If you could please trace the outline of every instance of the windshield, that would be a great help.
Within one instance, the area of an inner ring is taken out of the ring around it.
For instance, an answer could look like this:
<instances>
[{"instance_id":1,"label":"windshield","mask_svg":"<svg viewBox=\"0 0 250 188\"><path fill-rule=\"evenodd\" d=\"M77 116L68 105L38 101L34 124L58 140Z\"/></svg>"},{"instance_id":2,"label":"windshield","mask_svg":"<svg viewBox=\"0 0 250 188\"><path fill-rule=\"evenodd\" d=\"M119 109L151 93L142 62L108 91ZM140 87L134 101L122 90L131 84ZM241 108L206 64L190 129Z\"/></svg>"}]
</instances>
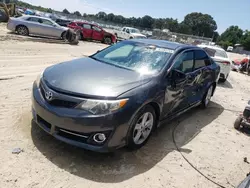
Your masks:
<instances>
[{"instance_id":1,"label":"windshield","mask_svg":"<svg viewBox=\"0 0 250 188\"><path fill-rule=\"evenodd\" d=\"M174 51L175 50L155 46L147 44L128 41L124 41L110 47L92 56L91 57L99 61L128 69L139 72L142 74L152 74L160 71L166 63L169 58Z\"/></svg>"},{"instance_id":2,"label":"windshield","mask_svg":"<svg viewBox=\"0 0 250 188\"><path fill-rule=\"evenodd\" d=\"M139 33L141 32L137 29L131 29L130 32L133 33Z\"/></svg>"}]
</instances>

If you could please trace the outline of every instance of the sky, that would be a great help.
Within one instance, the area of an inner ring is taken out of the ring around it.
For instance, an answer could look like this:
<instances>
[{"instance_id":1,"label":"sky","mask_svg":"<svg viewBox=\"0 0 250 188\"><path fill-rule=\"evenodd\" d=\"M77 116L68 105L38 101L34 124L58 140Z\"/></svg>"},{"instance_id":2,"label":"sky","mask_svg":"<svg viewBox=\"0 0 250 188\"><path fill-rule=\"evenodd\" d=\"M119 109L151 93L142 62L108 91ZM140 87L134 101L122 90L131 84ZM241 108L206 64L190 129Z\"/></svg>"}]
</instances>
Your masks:
<instances>
[{"instance_id":1,"label":"sky","mask_svg":"<svg viewBox=\"0 0 250 188\"><path fill-rule=\"evenodd\" d=\"M50 8L61 11L66 8L71 12L78 11L81 13L93 13L95 14L101 11L108 13L112 13L125 16L123 17L141 17L145 15L148 15L155 18L169 18L171 17L176 19L180 22L184 19L185 15L194 12L199 12L209 14L212 16L217 23L218 27L217 31L221 33L227 28L232 25L237 25L244 30L250 30L250 0L22 0L35 5L39 5L48 8Z\"/></svg>"}]
</instances>

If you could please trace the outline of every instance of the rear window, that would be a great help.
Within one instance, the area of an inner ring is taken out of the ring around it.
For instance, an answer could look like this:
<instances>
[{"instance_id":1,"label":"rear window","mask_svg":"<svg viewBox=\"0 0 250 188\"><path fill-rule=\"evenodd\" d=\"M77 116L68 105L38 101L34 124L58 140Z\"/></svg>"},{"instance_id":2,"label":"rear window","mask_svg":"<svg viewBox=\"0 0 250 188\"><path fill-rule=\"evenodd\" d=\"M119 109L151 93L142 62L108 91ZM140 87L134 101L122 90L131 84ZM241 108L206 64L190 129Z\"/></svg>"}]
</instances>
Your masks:
<instances>
[{"instance_id":1,"label":"rear window","mask_svg":"<svg viewBox=\"0 0 250 188\"><path fill-rule=\"evenodd\" d=\"M210 48L208 47L202 47L211 57L218 56L216 57L228 58L228 57L225 51L223 50Z\"/></svg>"}]
</instances>

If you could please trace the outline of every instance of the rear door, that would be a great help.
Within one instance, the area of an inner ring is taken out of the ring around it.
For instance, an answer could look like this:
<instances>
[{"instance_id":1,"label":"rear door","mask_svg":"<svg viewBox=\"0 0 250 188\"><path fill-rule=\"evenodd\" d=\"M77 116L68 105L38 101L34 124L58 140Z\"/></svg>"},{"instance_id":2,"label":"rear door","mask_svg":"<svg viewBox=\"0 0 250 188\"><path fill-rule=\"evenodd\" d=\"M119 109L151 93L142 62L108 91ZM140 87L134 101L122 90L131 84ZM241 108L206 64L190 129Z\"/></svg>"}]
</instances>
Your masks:
<instances>
[{"instance_id":1,"label":"rear door","mask_svg":"<svg viewBox=\"0 0 250 188\"><path fill-rule=\"evenodd\" d=\"M93 41L94 40L103 41L104 36L103 35L102 29L96 26L92 25L92 31L93 29L92 36Z\"/></svg>"},{"instance_id":2,"label":"rear door","mask_svg":"<svg viewBox=\"0 0 250 188\"><path fill-rule=\"evenodd\" d=\"M207 90L208 87L212 84L213 78L213 71L211 65L211 60L206 53L202 50L195 50L194 53L195 55L194 70L192 74L193 79L191 80L193 86L192 95L190 95L190 105L192 105L202 100L202 98Z\"/></svg>"},{"instance_id":3,"label":"rear door","mask_svg":"<svg viewBox=\"0 0 250 188\"><path fill-rule=\"evenodd\" d=\"M92 39L92 35L93 31L91 25L86 23L85 23L82 25L83 29L83 37L87 39Z\"/></svg>"},{"instance_id":4,"label":"rear door","mask_svg":"<svg viewBox=\"0 0 250 188\"><path fill-rule=\"evenodd\" d=\"M57 26L58 25L53 25L55 24L51 21L46 19L41 18L42 30L40 31L42 35L54 37L59 37L57 38L61 37L62 31L61 27Z\"/></svg>"}]
</instances>

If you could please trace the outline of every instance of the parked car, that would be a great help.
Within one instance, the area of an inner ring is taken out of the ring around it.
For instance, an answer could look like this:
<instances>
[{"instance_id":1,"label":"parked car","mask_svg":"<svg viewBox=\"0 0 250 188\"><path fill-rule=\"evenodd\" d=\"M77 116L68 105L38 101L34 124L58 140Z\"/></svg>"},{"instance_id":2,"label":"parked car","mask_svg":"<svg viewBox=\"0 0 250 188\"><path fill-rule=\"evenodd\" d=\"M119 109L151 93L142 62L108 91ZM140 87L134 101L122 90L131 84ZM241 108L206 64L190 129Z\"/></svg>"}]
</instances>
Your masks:
<instances>
[{"instance_id":1,"label":"parked car","mask_svg":"<svg viewBox=\"0 0 250 188\"><path fill-rule=\"evenodd\" d=\"M226 81L230 73L231 69L231 65L232 63L227 54L225 50L221 48L216 46L207 45L201 44L203 45L197 45L200 47L206 50L215 62L219 65L220 65L221 68L220 79L223 83L224 82Z\"/></svg>"},{"instance_id":2,"label":"parked car","mask_svg":"<svg viewBox=\"0 0 250 188\"><path fill-rule=\"evenodd\" d=\"M43 36L59 38L61 38L65 39L66 31L70 28L60 26L52 20L48 18L40 17L36 16L32 16L28 15L30 16L23 16L16 18L10 18L7 25L7 29L17 33L21 35L30 35L28 34Z\"/></svg>"},{"instance_id":3,"label":"parked car","mask_svg":"<svg viewBox=\"0 0 250 188\"><path fill-rule=\"evenodd\" d=\"M102 152L107 152L125 146L133 149L137 149L143 146L148 140L153 130L166 120L169 120L183 113L193 107L200 105L205 108L214 94L219 76L220 68L207 54L203 49L193 46L189 46L181 44L158 40L142 39L134 39L120 42L106 48L88 57L57 64L47 68L37 79L33 84L32 105L33 117L35 121L42 129L56 138L64 142L90 150Z\"/></svg>"},{"instance_id":4,"label":"parked car","mask_svg":"<svg viewBox=\"0 0 250 188\"><path fill-rule=\"evenodd\" d=\"M122 31L119 31L115 32L115 36L116 35L118 39L137 39L148 38L145 35L141 34L139 30L135 28L128 27L124 27L120 30Z\"/></svg>"},{"instance_id":5,"label":"parked car","mask_svg":"<svg viewBox=\"0 0 250 188\"><path fill-rule=\"evenodd\" d=\"M69 20L60 19L56 19L55 22L61 26L66 27L67 27L70 22L71 24L71 21Z\"/></svg>"},{"instance_id":6,"label":"parked car","mask_svg":"<svg viewBox=\"0 0 250 188\"><path fill-rule=\"evenodd\" d=\"M86 22L72 22L68 24L68 27L74 29L81 29L82 31L81 35L81 39L88 39L100 41L107 44L111 44L116 42L116 36L113 34L104 30L104 29L99 26L98 25Z\"/></svg>"}]
</instances>

